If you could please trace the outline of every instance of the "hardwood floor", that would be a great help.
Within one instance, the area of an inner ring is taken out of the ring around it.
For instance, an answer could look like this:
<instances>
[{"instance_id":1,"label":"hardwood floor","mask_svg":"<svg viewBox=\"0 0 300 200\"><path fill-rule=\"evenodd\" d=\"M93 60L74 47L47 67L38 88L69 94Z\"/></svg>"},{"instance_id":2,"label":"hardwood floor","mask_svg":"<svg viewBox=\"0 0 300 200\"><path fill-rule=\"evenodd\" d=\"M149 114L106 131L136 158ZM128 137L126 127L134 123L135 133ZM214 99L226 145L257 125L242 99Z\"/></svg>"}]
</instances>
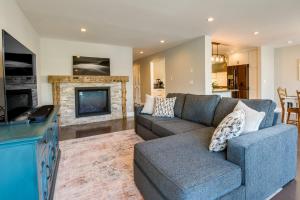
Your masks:
<instances>
[{"instance_id":1,"label":"hardwood floor","mask_svg":"<svg viewBox=\"0 0 300 200\"><path fill-rule=\"evenodd\" d=\"M102 134L114 132L131 129L134 129L134 118L126 118L128 119L109 120L111 121L100 122L87 124L75 125L63 127L61 129L60 140L64 140L71 139L79 138Z\"/></svg>"},{"instance_id":2,"label":"hardwood floor","mask_svg":"<svg viewBox=\"0 0 300 200\"><path fill-rule=\"evenodd\" d=\"M119 131L126 130L134 128L134 119L129 117L126 121L122 119L88 124L82 125L77 125L62 127L60 136L60 140L64 140L84 137L101 134ZM300 164L299 166L300 158L300 142L298 139L298 158L297 175L296 179L285 186L282 191L272 198L272 200L300 200Z\"/></svg>"}]
</instances>

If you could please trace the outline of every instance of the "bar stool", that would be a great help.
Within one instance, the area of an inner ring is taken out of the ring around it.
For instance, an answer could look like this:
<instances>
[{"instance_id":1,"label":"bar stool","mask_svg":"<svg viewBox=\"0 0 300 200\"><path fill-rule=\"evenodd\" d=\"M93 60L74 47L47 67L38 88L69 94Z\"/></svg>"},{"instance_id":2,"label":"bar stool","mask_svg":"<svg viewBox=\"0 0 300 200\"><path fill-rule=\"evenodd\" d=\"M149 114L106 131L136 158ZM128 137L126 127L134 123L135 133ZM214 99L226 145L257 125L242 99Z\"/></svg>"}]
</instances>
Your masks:
<instances>
[{"instance_id":1,"label":"bar stool","mask_svg":"<svg viewBox=\"0 0 300 200\"><path fill-rule=\"evenodd\" d=\"M298 103L297 107L295 107L287 108L288 115L287 120L287 124L294 124L298 126L299 128L300 126L300 111L299 107L300 103L300 91L297 90L296 93L297 93ZM295 120L291 120L290 118L290 114L292 113L296 114L296 118Z\"/></svg>"},{"instance_id":2,"label":"bar stool","mask_svg":"<svg viewBox=\"0 0 300 200\"><path fill-rule=\"evenodd\" d=\"M279 87L277 90L281 106L282 109L281 118L282 123L284 123L285 113L286 112L285 105L285 99L287 96L287 92L285 88L283 88Z\"/></svg>"}]
</instances>

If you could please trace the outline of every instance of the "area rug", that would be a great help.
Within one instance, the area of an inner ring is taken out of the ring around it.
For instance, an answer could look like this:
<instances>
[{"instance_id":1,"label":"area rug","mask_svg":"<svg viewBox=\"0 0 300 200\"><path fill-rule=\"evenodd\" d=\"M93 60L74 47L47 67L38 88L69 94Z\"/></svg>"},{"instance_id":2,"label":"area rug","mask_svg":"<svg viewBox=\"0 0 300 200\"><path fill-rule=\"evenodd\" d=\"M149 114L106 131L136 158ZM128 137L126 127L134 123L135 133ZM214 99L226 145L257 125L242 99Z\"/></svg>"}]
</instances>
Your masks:
<instances>
[{"instance_id":1,"label":"area rug","mask_svg":"<svg viewBox=\"0 0 300 200\"><path fill-rule=\"evenodd\" d=\"M135 134L134 130L127 130L119 132L105 134L83 138L68 140L60 142L61 158L57 176L57 180L55 189L54 200L137 200L141 200L143 199L135 185L133 179L133 148L135 144L143 141L139 136Z\"/></svg>"}]
</instances>

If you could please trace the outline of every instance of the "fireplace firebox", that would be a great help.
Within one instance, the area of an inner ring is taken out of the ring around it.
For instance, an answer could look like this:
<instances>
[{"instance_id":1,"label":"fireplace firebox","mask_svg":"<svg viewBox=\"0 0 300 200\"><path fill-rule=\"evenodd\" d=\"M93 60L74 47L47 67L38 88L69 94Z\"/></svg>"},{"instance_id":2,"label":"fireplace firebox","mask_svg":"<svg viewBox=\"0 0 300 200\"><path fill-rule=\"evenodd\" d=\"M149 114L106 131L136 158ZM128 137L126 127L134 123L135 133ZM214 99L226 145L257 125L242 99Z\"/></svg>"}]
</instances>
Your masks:
<instances>
[{"instance_id":1,"label":"fireplace firebox","mask_svg":"<svg viewBox=\"0 0 300 200\"><path fill-rule=\"evenodd\" d=\"M76 117L83 117L101 115L110 114L111 112L110 97L110 88L108 87L76 87L75 90L75 103Z\"/></svg>"},{"instance_id":2,"label":"fireplace firebox","mask_svg":"<svg viewBox=\"0 0 300 200\"><path fill-rule=\"evenodd\" d=\"M14 120L17 117L23 113L30 110L33 106L32 91L31 89L17 89L15 90L6 90L6 94L7 112L7 117L8 121Z\"/></svg>"}]
</instances>

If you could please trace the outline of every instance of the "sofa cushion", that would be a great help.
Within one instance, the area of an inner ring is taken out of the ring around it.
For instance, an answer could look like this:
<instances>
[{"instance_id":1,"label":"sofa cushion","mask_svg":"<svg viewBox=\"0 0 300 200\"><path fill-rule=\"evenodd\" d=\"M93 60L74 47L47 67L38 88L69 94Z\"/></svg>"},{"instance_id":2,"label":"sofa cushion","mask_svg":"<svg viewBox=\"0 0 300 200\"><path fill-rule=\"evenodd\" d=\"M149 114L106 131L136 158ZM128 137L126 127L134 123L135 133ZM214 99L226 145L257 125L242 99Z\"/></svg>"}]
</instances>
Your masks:
<instances>
[{"instance_id":1,"label":"sofa cushion","mask_svg":"<svg viewBox=\"0 0 300 200\"><path fill-rule=\"evenodd\" d=\"M177 120L167 121L157 121L153 122L152 127L152 131L157 135L163 137L178 134L185 133L192 130L206 127L206 126L196 123L184 120L177 118Z\"/></svg>"},{"instance_id":2,"label":"sofa cushion","mask_svg":"<svg viewBox=\"0 0 300 200\"><path fill-rule=\"evenodd\" d=\"M183 108L182 119L204 124L205 125L210 126L212 122L214 115L214 113L220 99L220 96L216 95L193 95L189 94L187 95L186 96L185 103Z\"/></svg>"},{"instance_id":3,"label":"sofa cushion","mask_svg":"<svg viewBox=\"0 0 300 200\"><path fill-rule=\"evenodd\" d=\"M268 128L266 127L271 127L273 123L274 113L275 107L276 109L276 105L272 100L260 99L252 99L250 100L246 99L242 99L241 101L251 108L259 112L265 112L266 114L260 125L259 129ZM213 127L217 127L220 122L230 113L231 113L237 104L239 100L240 99L228 98L222 98L219 103L216 109L213 122Z\"/></svg>"},{"instance_id":4,"label":"sofa cushion","mask_svg":"<svg viewBox=\"0 0 300 200\"><path fill-rule=\"evenodd\" d=\"M176 97L176 103L175 101L174 111L175 117L177 117L181 118L182 116L182 112L185 100L186 94L178 93L169 93L167 96L167 98Z\"/></svg>"},{"instance_id":5,"label":"sofa cushion","mask_svg":"<svg viewBox=\"0 0 300 200\"><path fill-rule=\"evenodd\" d=\"M134 162L139 167L154 186L168 199L177 200L192 199L215 199L237 188L241 185L241 168L225 159L225 152L213 153L208 151L208 145L214 128L210 127L191 131L190 133L177 135L137 144L134 151Z\"/></svg>"},{"instance_id":6,"label":"sofa cushion","mask_svg":"<svg viewBox=\"0 0 300 200\"><path fill-rule=\"evenodd\" d=\"M140 114L136 116L137 123L151 130L152 130L152 123L155 121L169 121L176 120L178 119L179 121L179 118L171 118L159 117L155 117L151 115L144 114Z\"/></svg>"}]
</instances>

